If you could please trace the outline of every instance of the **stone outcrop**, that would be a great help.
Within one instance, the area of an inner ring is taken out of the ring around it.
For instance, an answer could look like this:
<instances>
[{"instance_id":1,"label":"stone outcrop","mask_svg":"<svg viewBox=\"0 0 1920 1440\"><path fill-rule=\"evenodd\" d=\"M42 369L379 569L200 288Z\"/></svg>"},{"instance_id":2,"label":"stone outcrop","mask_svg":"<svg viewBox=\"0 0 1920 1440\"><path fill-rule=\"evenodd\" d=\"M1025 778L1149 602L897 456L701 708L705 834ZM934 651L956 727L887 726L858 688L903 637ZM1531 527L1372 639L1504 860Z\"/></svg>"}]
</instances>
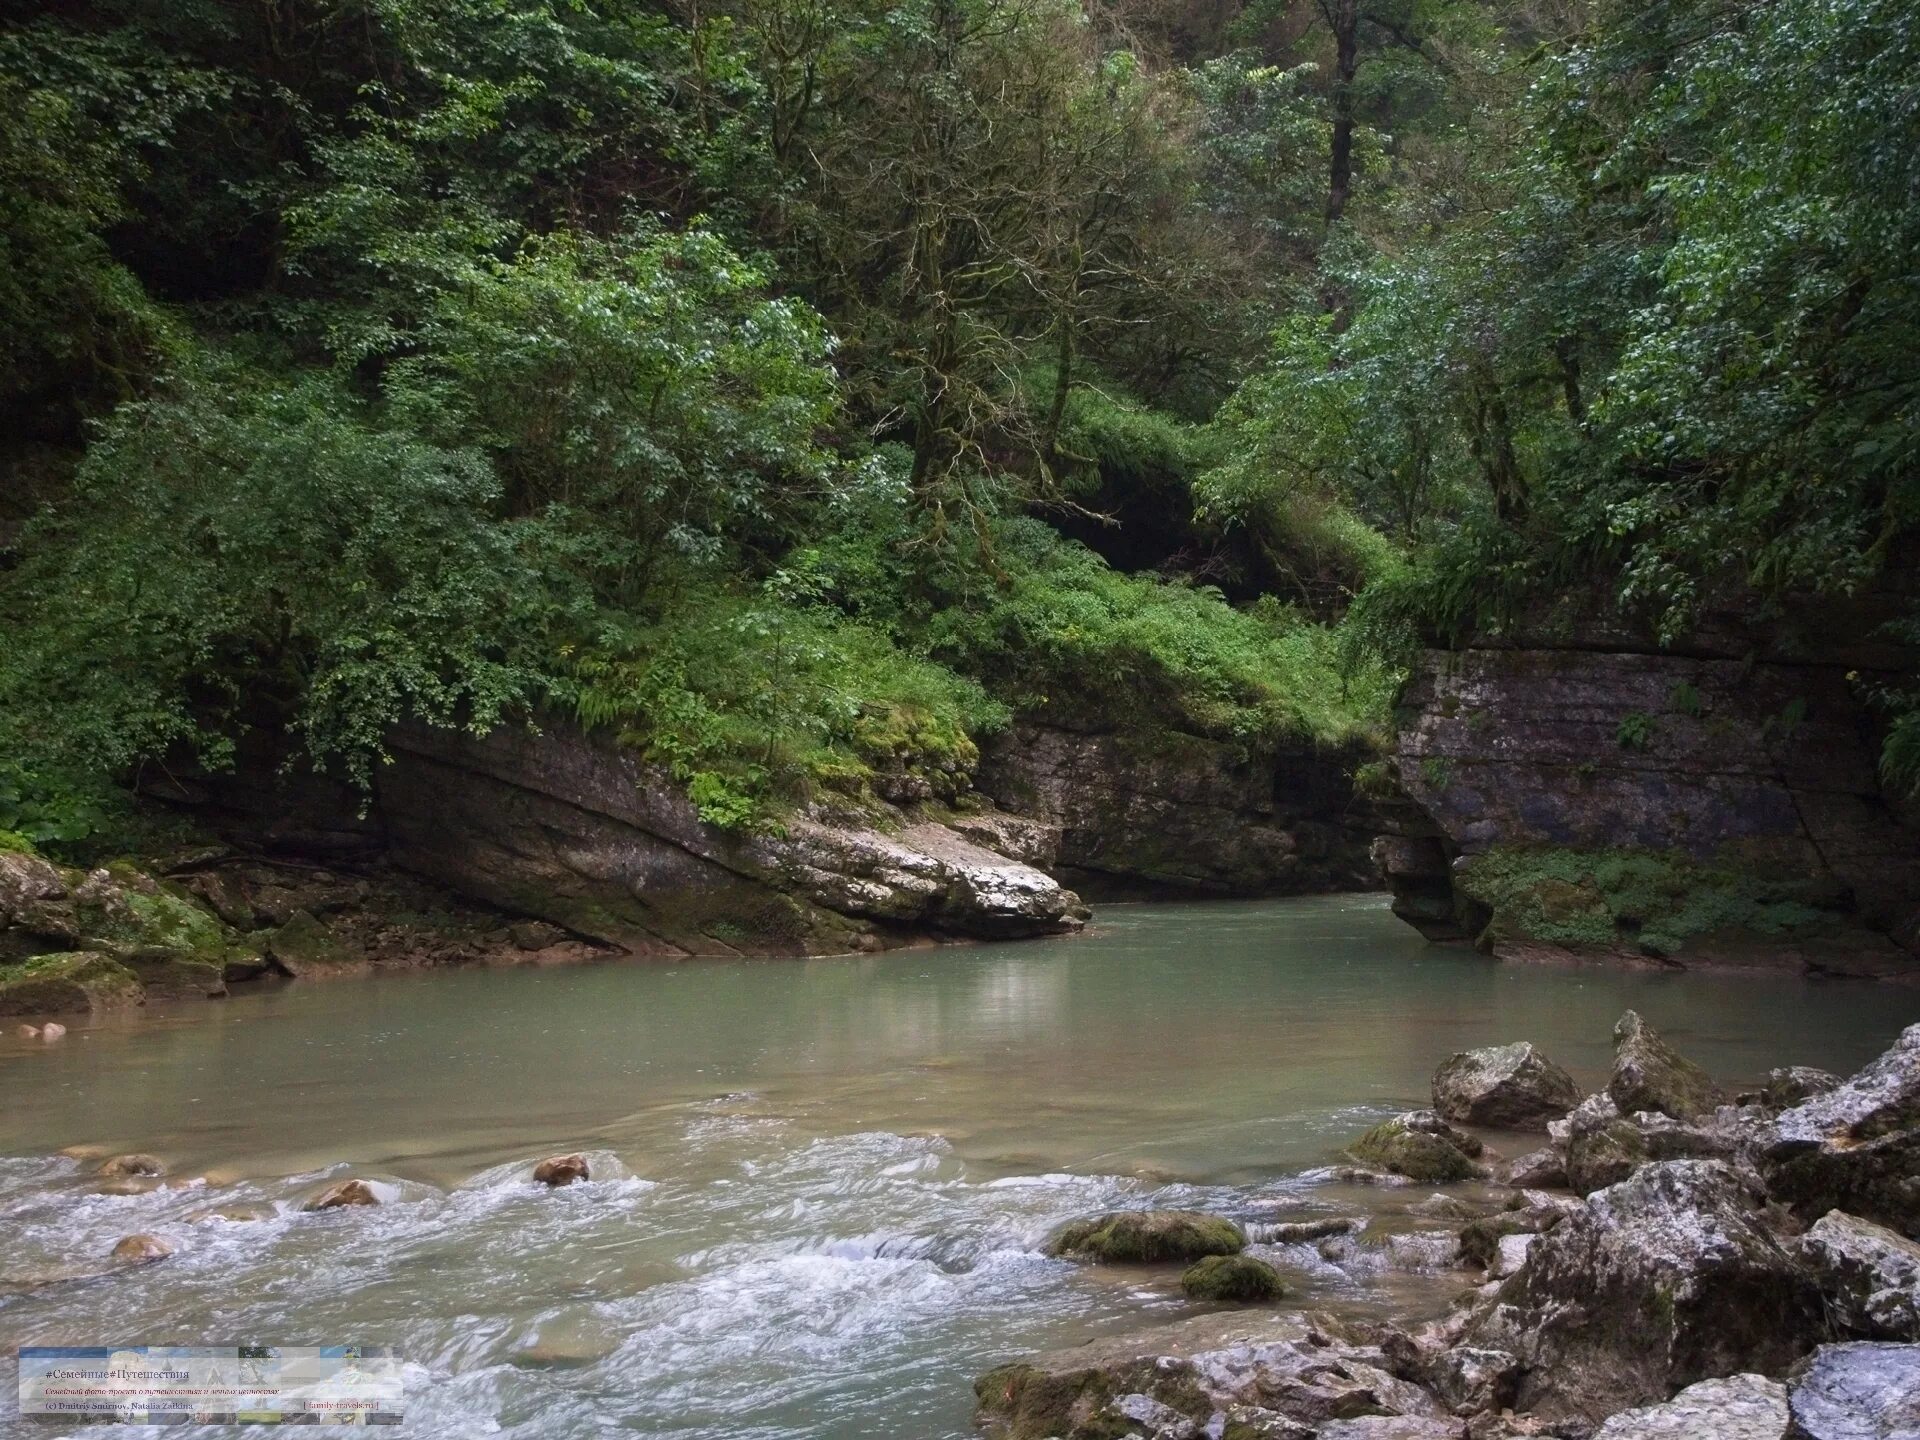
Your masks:
<instances>
[{"instance_id":1,"label":"stone outcrop","mask_svg":"<svg viewBox=\"0 0 1920 1440\"><path fill-rule=\"evenodd\" d=\"M1920 1238L1920 1025L1909 1026L1885 1054L1841 1085L1778 1115L1775 1137L1762 1162L1771 1191L1809 1222L1835 1208L1883 1224L1909 1237Z\"/></svg>"},{"instance_id":2,"label":"stone outcrop","mask_svg":"<svg viewBox=\"0 0 1920 1440\"><path fill-rule=\"evenodd\" d=\"M1322 751L1305 744L1280 750L1247 747L1190 735L1082 728L1025 717L985 743L974 783L1004 809L1039 819L1057 832L1056 873L1089 896L1106 899L1188 894L1259 896L1372 888L1378 882L1368 843L1378 826L1371 804L1355 794L1353 772L1368 757L1358 750Z\"/></svg>"},{"instance_id":3,"label":"stone outcrop","mask_svg":"<svg viewBox=\"0 0 1920 1440\"><path fill-rule=\"evenodd\" d=\"M1438 1068L1432 1082L1433 1109L1447 1119L1461 1123L1516 1130L1544 1130L1549 1121L1565 1116L1580 1100L1579 1092L1572 1078L1527 1041L1455 1054Z\"/></svg>"},{"instance_id":4,"label":"stone outcrop","mask_svg":"<svg viewBox=\"0 0 1920 1440\"><path fill-rule=\"evenodd\" d=\"M1697 636L1670 652L1590 619L1554 630L1542 624L1502 645L1427 654L1402 695L1394 769L1410 804L1378 848L1400 915L1433 939L1469 939L1501 958L1603 957L1649 964L1783 965L1830 974L1913 978L1920 967L1920 826L1881 791L1877 772L1878 728L1849 672L1899 659L1842 643L1730 633Z\"/></svg>"},{"instance_id":5,"label":"stone outcrop","mask_svg":"<svg viewBox=\"0 0 1920 1440\"><path fill-rule=\"evenodd\" d=\"M807 954L878 948L927 933L996 938L1058 933L1077 929L1086 914L1077 897L1036 867L986 846L987 828L961 829L903 812L861 819L816 809L789 818L779 834L737 834L702 823L682 787L609 740L560 725L544 733L506 727L480 740L443 731L411 730L395 738L400 759L381 776L379 800L394 860L463 893L639 954ZM1013 817L999 817L1001 831L1021 828Z\"/></svg>"},{"instance_id":6,"label":"stone outcrop","mask_svg":"<svg viewBox=\"0 0 1920 1440\"><path fill-rule=\"evenodd\" d=\"M1737 1171L1715 1161L1674 1161L1645 1165L1624 1182L1601 1191L1534 1242L1520 1271L1502 1285L1494 1304L1461 1337L1470 1345L1510 1352L1523 1363L1514 1406L1550 1421L1598 1422L1627 1405L1655 1403L1698 1381L1748 1371L1777 1374L1823 1333L1825 1318L1815 1286L1794 1257L1764 1224L1759 1203Z\"/></svg>"}]
</instances>

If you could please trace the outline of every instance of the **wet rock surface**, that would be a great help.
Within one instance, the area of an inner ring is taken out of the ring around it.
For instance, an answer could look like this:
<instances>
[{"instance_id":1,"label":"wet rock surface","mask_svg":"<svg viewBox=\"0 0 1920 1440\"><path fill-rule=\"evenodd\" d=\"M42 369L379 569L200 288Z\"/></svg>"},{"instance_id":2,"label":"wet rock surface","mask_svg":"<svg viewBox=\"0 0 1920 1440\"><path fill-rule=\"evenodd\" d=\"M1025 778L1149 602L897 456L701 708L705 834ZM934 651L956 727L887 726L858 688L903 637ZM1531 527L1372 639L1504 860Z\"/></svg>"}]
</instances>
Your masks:
<instances>
[{"instance_id":1,"label":"wet rock surface","mask_svg":"<svg viewBox=\"0 0 1920 1440\"><path fill-rule=\"evenodd\" d=\"M1809 1222L1835 1208L1883 1224L1909 1237L1920 1237L1920 1025L1909 1026L1887 1053L1843 1084L1781 1113L1775 1123L1777 1135L1761 1160L1769 1187Z\"/></svg>"},{"instance_id":2,"label":"wet rock surface","mask_svg":"<svg viewBox=\"0 0 1920 1440\"><path fill-rule=\"evenodd\" d=\"M1452 1127L1431 1111L1415 1111L1396 1116L1371 1128L1350 1145L1347 1152L1356 1162L1422 1184L1446 1184L1472 1179L1484 1172L1476 1159L1482 1149L1480 1142Z\"/></svg>"},{"instance_id":3,"label":"wet rock surface","mask_svg":"<svg viewBox=\"0 0 1920 1440\"><path fill-rule=\"evenodd\" d=\"M1616 1414L1608 1419L1595 1434L1594 1440L1786 1440L1789 1422L1787 1388L1773 1379L1750 1373L1699 1382L1682 1390L1669 1401Z\"/></svg>"},{"instance_id":4,"label":"wet rock surface","mask_svg":"<svg viewBox=\"0 0 1920 1440\"><path fill-rule=\"evenodd\" d=\"M1046 1253L1059 1257L1120 1264L1186 1263L1212 1256L1237 1255L1247 1244L1245 1232L1233 1221L1196 1212L1171 1210L1134 1210L1115 1212L1069 1223L1048 1239Z\"/></svg>"},{"instance_id":5,"label":"wet rock surface","mask_svg":"<svg viewBox=\"0 0 1920 1440\"><path fill-rule=\"evenodd\" d=\"M1799 1250L1838 1323L1853 1334L1872 1339L1920 1341L1920 1244L1874 1223L1833 1210L1814 1224L1800 1240Z\"/></svg>"}]
</instances>

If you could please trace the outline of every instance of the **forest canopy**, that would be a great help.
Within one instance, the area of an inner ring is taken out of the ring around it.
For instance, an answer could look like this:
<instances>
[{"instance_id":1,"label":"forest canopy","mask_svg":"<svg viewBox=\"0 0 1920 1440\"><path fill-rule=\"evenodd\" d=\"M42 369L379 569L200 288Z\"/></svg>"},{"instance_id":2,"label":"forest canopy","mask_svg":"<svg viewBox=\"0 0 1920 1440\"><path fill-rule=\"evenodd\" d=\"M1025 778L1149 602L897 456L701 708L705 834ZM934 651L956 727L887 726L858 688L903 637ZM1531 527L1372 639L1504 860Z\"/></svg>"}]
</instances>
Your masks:
<instances>
[{"instance_id":1,"label":"forest canopy","mask_svg":"<svg viewBox=\"0 0 1920 1440\"><path fill-rule=\"evenodd\" d=\"M1022 711L1106 716L1243 743L1376 744L1411 647L1512 628L1575 592L1670 644L1716 604L1761 616L1796 599L1901 589L1920 513L1920 19L1896 0L1484 0L1084 0L87 0L9 10L0 42L0 406L0 829L74 845L110 824L117 785L172 755L220 765L248 729L285 731L318 763L368 785L398 723L484 729L548 712L607 727L675 774L711 822L753 827L822 792L860 802L882 763L964 777L979 741ZM1920 784L1920 691L1894 674L1862 680L1887 722L1889 779ZM1912 613L1887 638L1920 642Z\"/></svg>"}]
</instances>

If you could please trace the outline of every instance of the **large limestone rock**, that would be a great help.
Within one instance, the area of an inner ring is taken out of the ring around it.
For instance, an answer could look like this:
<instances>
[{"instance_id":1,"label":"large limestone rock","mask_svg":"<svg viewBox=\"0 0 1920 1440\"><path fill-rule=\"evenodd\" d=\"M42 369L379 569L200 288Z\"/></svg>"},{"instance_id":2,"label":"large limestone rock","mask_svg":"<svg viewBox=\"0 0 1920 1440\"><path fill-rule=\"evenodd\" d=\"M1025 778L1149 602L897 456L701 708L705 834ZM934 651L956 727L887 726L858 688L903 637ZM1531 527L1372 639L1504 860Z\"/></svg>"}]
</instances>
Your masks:
<instances>
[{"instance_id":1,"label":"large limestone rock","mask_svg":"<svg viewBox=\"0 0 1920 1440\"><path fill-rule=\"evenodd\" d=\"M1514 1406L1549 1421L1597 1423L1626 1405L1655 1403L1700 1380L1746 1371L1779 1372L1823 1333L1824 1315L1814 1283L1762 1222L1758 1201L1734 1169L1712 1160L1650 1163L1616 1186L1600 1191L1532 1244L1525 1263L1465 1333L1466 1344L1512 1352L1524 1366Z\"/></svg>"},{"instance_id":2,"label":"large limestone rock","mask_svg":"<svg viewBox=\"0 0 1920 1440\"><path fill-rule=\"evenodd\" d=\"M1856 1342L1821 1346L1791 1377L1789 1404L1794 1440L1920 1440L1920 1345Z\"/></svg>"},{"instance_id":3,"label":"large limestone rock","mask_svg":"<svg viewBox=\"0 0 1920 1440\"><path fill-rule=\"evenodd\" d=\"M1803 618L1826 632L1794 636L1775 620L1760 631L1728 623L1667 648L1615 620L1613 606L1583 593L1566 597L1565 613L1532 618L1497 642L1425 656L1400 697L1395 769L1410 806L1383 850L1397 912L1432 938L1470 938L1500 958L1595 957L1646 965L1772 966L1843 975L1903 976L1920 968L1920 829L1880 788L1875 724L1847 671L1912 667L1912 653L1871 640L1884 616L1842 619L1831 607L1806 607Z\"/></svg>"},{"instance_id":4,"label":"large limestone rock","mask_svg":"<svg viewBox=\"0 0 1920 1440\"><path fill-rule=\"evenodd\" d=\"M1610 1096L1603 1093L1587 1098L1563 1120L1550 1123L1549 1134L1563 1158L1567 1186L1582 1196L1621 1182L1651 1158L1642 1131L1622 1115Z\"/></svg>"},{"instance_id":5,"label":"large limestone rock","mask_svg":"<svg viewBox=\"0 0 1920 1440\"><path fill-rule=\"evenodd\" d=\"M1659 1112L1680 1120L1689 1120L1716 1108L1725 1098L1705 1071L1679 1054L1633 1010L1626 1011L1614 1029L1615 1057L1607 1091L1622 1113Z\"/></svg>"},{"instance_id":6,"label":"large limestone rock","mask_svg":"<svg viewBox=\"0 0 1920 1440\"><path fill-rule=\"evenodd\" d=\"M1434 1108L1444 1118L1461 1123L1516 1130L1545 1130L1548 1122L1561 1117L1579 1103L1579 1091L1571 1077L1527 1041L1457 1053L1442 1064L1431 1082Z\"/></svg>"},{"instance_id":7,"label":"large limestone rock","mask_svg":"<svg viewBox=\"0 0 1920 1440\"><path fill-rule=\"evenodd\" d=\"M1168 893L1262 895L1368 888L1375 883L1368 842L1375 827L1367 804L1356 797L1351 774L1365 757L1356 750L1326 751L1307 745L1262 750L1195 736L1075 727L1028 716L985 744L976 783L1002 807L1044 821L1057 832L1057 862L1067 880L1093 896L1128 898Z\"/></svg>"},{"instance_id":8,"label":"large limestone rock","mask_svg":"<svg viewBox=\"0 0 1920 1440\"><path fill-rule=\"evenodd\" d=\"M1691 1385L1665 1403L1624 1411L1606 1420L1593 1440L1785 1440L1789 1424L1787 1388L1779 1382L1757 1374L1742 1374Z\"/></svg>"},{"instance_id":9,"label":"large limestone rock","mask_svg":"<svg viewBox=\"0 0 1920 1440\"><path fill-rule=\"evenodd\" d=\"M680 785L605 738L557 724L543 734L510 726L478 740L444 731L408 730L394 740L401 759L382 774L379 798L395 860L460 892L641 954L829 953L884 945L930 932L995 938L1068 932L1081 926L1086 912L1074 895L1037 868L986 847L983 827L966 836L952 826L898 812L885 819L847 820L817 809L789 818L781 834L737 834L702 823Z\"/></svg>"},{"instance_id":10,"label":"large limestone rock","mask_svg":"<svg viewBox=\"0 0 1920 1440\"><path fill-rule=\"evenodd\" d=\"M1121 1436L1271 1436L1291 1440L1456 1440L1461 1430L1427 1391L1393 1375L1382 1351L1323 1332L1299 1316L1240 1312L1207 1316L1158 1330L1100 1341L989 1371L975 1383L980 1422L994 1440L1114 1440Z\"/></svg>"},{"instance_id":11,"label":"large limestone rock","mask_svg":"<svg viewBox=\"0 0 1920 1440\"><path fill-rule=\"evenodd\" d=\"M1909 1237L1920 1238L1920 1024L1908 1027L1884 1055L1840 1086L1782 1113L1777 1120L1777 1138L1764 1155L1763 1166L1771 1191L1809 1221L1835 1208L1888 1226Z\"/></svg>"},{"instance_id":12,"label":"large limestone rock","mask_svg":"<svg viewBox=\"0 0 1920 1440\"><path fill-rule=\"evenodd\" d=\"M1801 1253L1817 1280L1837 1323L1853 1334L1869 1339L1920 1341L1920 1245L1880 1226L1836 1210L1822 1217L1800 1240Z\"/></svg>"}]
</instances>

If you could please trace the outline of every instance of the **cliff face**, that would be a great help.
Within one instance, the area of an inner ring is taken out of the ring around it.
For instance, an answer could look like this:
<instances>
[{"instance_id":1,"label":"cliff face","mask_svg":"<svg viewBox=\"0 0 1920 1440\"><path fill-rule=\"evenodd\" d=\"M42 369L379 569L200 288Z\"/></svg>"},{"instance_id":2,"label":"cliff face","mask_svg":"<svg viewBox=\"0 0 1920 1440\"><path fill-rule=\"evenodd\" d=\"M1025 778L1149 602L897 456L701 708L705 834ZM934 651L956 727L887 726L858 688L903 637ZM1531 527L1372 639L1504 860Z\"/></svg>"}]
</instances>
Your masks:
<instances>
[{"instance_id":1,"label":"cliff face","mask_svg":"<svg viewBox=\"0 0 1920 1440\"><path fill-rule=\"evenodd\" d=\"M1058 830L1057 873L1095 898L1144 898L1160 895L1258 896L1364 889L1379 883L1367 846L1379 819L1354 793L1352 771L1364 757L1359 751L1252 750L1194 736L1076 729L1024 719L985 746L975 783L1003 807L1037 819Z\"/></svg>"},{"instance_id":2,"label":"cliff face","mask_svg":"<svg viewBox=\"0 0 1920 1440\"><path fill-rule=\"evenodd\" d=\"M378 800L392 859L453 889L641 954L807 954L881 948L931 933L996 938L1057 933L1079 928L1086 912L1076 897L1027 859L1044 860L1049 838L1042 828L991 812L940 823L901 812L886 823L809 811L790 818L778 835L735 835L701 823L682 788L606 740L558 725L543 733L507 728L479 740L445 731L412 730L395 738L396 763L381 775Z\"/></svg>"},{"instance_id":3,"label":"cliff face","mask_svg":"<svg viewBox=\"0 0 1920 1440\"><path fill-rule=\"evenodd\" d=\"M1882 795L1875 772L1879 738L1837 649L1824 660L1793 653L1760 658L1538 645L1428 653L1402 698L1395 765L1409 803L1376 846L1401 915L1434 939L1473 939L1496 955L1518 958L1594 954L1671 964L1781 964L1832 973L1894 976L1920 974L1920 831Z\"/></svg>"}]
</instances>

